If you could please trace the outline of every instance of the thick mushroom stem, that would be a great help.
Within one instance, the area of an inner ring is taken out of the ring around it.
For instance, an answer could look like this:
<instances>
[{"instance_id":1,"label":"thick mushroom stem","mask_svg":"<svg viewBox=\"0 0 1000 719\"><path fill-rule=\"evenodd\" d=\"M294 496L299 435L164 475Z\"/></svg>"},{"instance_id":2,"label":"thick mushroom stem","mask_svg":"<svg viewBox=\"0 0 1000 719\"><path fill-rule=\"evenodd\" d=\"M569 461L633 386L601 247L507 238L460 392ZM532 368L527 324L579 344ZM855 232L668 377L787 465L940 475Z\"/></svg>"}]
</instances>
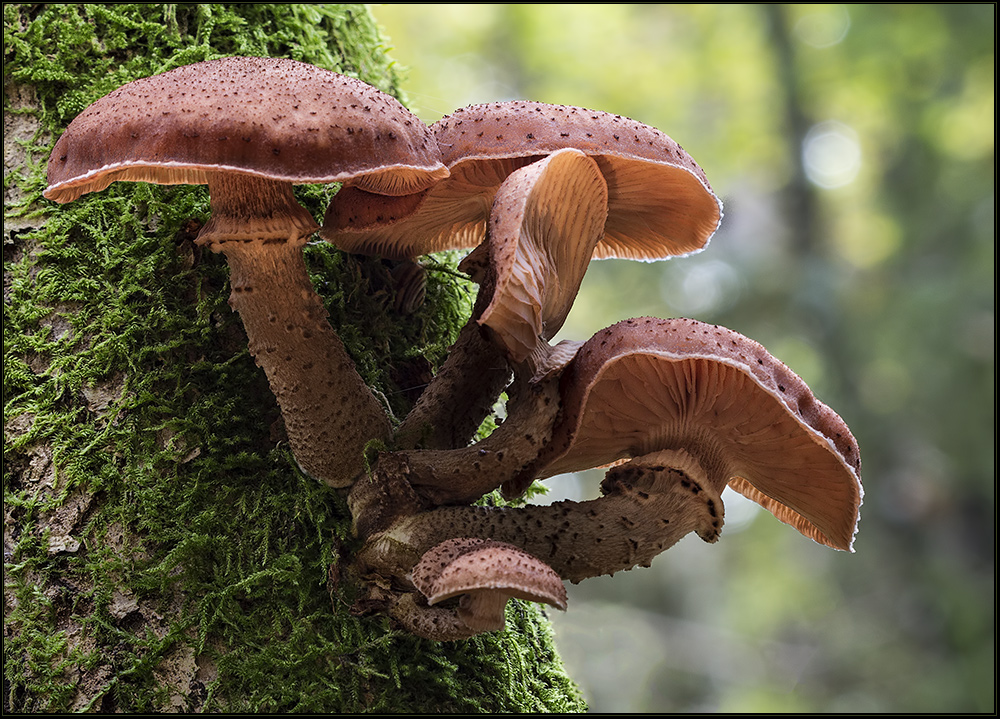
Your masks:
<instances>
[{"instance_id":1,"label":"thick mushroom stem","mask_svg":"<svg viewBox=\"0 0 1000 719\"><path fill-rule=\"evenodd\" d=\"M551 505L514 508L478 507L444 507L404 518L387 531L371 538L358 556L361 564L389 576L403 576L431 546L455 536L488 538L513 545L543 560L563 578L573 582L638 566L648 566L652 559L694 530L706 542L716 542L724 522L724 507L718 490L699 469L697 460L686 461L684 471L662 463L658 452L611 469L602 484L603 497L585 502L561 501Z\"/></svg>"},{"instance_id":2,"label":"thick mushroom stem","mask_svg":"<svg viewBox=\"0 0 1000 719\"><path fill-rule=\"evenodd\" d=\"M357 372L345 348L329 324L327 312L308 275L302 250L306 238L317 227L310 215L293 198L290 185L246 176L215 176L210 177L213 214L198 239L226 256L231 272L231 306L239 313L248 336L250 352L265 372L283 414L293 455L303 471L333 487L347 487L363 469L363 447L372 439L388 440L391 427L386 413Z\"/></svg>"},{"instance_id":3,"label":"thick mushroom stem","mask_svg":"<svg viewBox=\"0 0 1000 719\"><path fill-rule=\"evenodd\" d=\"M250 351L265 372L283 414L291 447L299 466L308 474L334 487L348 486L363 469L363 449L371 439L387 440L391 429L386 412L360 377L342 342L328 323L326 311L307 274L301 247L288 243L273 244L257 243L227 243L222 247L231 268L231 306L239 312L248 336Z\"/></svg>"}]
</instances>

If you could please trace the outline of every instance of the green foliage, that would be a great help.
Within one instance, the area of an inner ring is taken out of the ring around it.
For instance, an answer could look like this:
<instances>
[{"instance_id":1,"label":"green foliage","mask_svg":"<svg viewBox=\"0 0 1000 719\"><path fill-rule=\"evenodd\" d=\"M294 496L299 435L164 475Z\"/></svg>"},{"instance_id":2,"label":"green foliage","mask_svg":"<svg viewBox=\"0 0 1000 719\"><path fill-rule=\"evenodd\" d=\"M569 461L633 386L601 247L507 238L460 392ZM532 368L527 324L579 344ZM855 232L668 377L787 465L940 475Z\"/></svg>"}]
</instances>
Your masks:
<instances>
[{"instance_id":1,"label":"green foliage","mask_svg":"<svg viewBox=\"0 0 1000 719\"><path fill-rule=\"evenodd\" d=\"M389 92L398 92L396 77L366 8L346 5L4 5L5 114L19 119L16 148L25 161L7 177L4 331L5 667L5 707L22 711L160 711L169 709L253 712L573 711L583 706L554 651L547 621L536 607L511 604L508 631L445 646L391 630L384 619L353 616L350 576L342 571L353 546L343 496L298 473L283 439L279 413L262 373L253 365L238 318L227 306L227 272L223 260L192 245L193 231L209 214L205 188L120 183L60 208L41 199L47 154L60 129L87 105L125 82L196 61L233 54L285 56L355 75ZM453 257L432 263L425 307L405 319L393 314L381 262L346 257L319 243L308 248L307 261L335 324L366 377L402 414L411 400L393 378L417 358L439 362L468 310L468 288L453 281ZM333 188L321 187L296 191L318 219Z\"/></svg>"}]
</instances>

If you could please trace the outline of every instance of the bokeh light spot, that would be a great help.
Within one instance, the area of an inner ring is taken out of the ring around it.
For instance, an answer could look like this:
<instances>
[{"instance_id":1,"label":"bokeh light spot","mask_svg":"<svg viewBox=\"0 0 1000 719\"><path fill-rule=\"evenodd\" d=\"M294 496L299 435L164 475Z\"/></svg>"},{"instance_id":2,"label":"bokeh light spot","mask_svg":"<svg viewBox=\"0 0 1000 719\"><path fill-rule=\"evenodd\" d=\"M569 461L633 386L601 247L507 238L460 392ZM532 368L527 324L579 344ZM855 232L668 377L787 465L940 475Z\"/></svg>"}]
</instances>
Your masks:
<instances>
[{"instance_id":1,"label":"bokeh light spot","mask_svg":"<svg viewBox=\"0 0 1000 719\"><path fill-rule=\"evenodd\" d=\"M840 43L846 36L850 28L851 22L850 14L845 6L837 4L831 5L823 5L817 4L811 6L808 12L797 21L793 29L794 35L803 42L815 48L826 48Z\"/></svg>"},{"instance_id":2,"label":"bokeh light spot","mask_svg":"<svg viewBox=\"0 0 1000 719\"><path fill-rule=\"evenodd\" d=\"M740 277L731 265L723 261L712 260L692 262L679 280L674 272L664 276L660 289L663 300L683 316L701 317L725 310L735 302L741 288Z\"/></svg>"},{"instance_id":3,"label":"bokeh light spot","mask_svg":"<svg viewBox=\"0 0 1000 719\"><path fill-rule=\"evenodd\" d=\"M826 121L813 126L806 135L802 148L804 169L809 180L820 187L828 190L849 184L856 178L861 167L862 155L857 135L849 126L833 121Z\"/></svg>"}]
</instances>

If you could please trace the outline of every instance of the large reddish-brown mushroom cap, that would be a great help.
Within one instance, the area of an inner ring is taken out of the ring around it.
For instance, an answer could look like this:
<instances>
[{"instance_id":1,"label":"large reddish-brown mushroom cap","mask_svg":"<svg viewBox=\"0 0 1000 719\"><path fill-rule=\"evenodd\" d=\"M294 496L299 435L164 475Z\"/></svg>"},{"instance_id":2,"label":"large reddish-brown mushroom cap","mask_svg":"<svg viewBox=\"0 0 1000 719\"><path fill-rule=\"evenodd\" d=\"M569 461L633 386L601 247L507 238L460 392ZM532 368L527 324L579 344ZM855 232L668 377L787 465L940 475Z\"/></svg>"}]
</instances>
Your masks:
<instances>
[{"instance_id":1,"label":"large reddish-brown mushroom cap","mask_svg":"<svg viewBox=\"0 0 1000 719\"><path fill-rule=\"evenodd\" d=\"M451 175L419 198L386 202L355 191L332 201L321 234L347 251L403 258L442 250L476 246L483 238L492 198L508 173L562 148L575 148L594 158L607 180L609 212L604 237L595 250L595 258L619 258L653 260L692 253L704 247L721 222L721 204L698 165L676 142L660 131L633 120L605 112L533 102L517 101L467 106L431 125Z\"/></svg>"},{"instance_id":2,"label":"large reddish-brown mushroom cap","mask_svg":"<svg viewBox=\"0 0 1000 719\"><path fill-rule=\"evenodd\" d=\"M623 458L643 456L660 450L682 450L697 459L720 489L727 483L815 541L839 549L851 549L863 496L858 445L843 419L814 396L805 382L753 340L728 329L687 319L629 319L599 332L581 348L562 376L563 416L536 468L541 477L604 465Z\"/></svg>"},{"instance_id":3,"label":"large reddish-brown mushroom cap","mask_svg":"<svg viewBox=\"0 0 1000 719\"><path fill-rule=\"evenodd\" d=\"M396 195L419 192L448 174L431 131L396 100L362 81L300 62L276 58L232 57L196 63L127 84L89 106L72 122L56 144L48 166L49 186L44 197L59 202L70 202L85 193L102 190L116 180L145 181L166 184L206 184L210 173L230 171L272 180L294 183L352 182L373 192Z\"/></svg>"}]
</instances>

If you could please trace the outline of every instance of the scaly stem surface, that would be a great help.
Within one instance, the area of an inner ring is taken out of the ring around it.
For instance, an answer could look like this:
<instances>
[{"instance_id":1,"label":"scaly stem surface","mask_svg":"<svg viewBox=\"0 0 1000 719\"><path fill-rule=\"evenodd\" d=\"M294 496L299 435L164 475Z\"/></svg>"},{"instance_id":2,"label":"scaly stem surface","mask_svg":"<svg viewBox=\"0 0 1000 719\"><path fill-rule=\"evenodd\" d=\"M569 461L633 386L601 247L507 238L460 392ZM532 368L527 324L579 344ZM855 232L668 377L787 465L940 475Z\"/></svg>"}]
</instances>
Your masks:
<instances>
[{"instance_id":1,"label":"scaly stem surface","mask_svg":"<svg viewBox=\"0 0 1000 719\"><path fill-rule=\"evenodd\" d=\"M515 477L532 464L551 437L552 427L559 410L558 376L554 375L538 383L519 381L513 384L508 417L490 436L470 446L451 450L411 450L382 453L371 477L356 484L348 499L355 522L355 531L361 536L369 536L385 529L401 517L441 505L471 503Z\"/></svg>"},{"instance_id":2,"label":"scaly stem surface","mask_svg":"<svg viewBox=\"0 0 1000 719\"><path fill-rule=\"evenodd\" d=\"M511 372L502 349L485 337L476 320L470 320L462 329L446 360L395 433L395 445L403 450L421 447L428 449L447 450L466 446L494 405L510 378Z\"/></svg>"},{"instance_id":3,"label":"scaly stem surface","mask_svg":"<svg viewBox=\"0 0 1000 719\"><path fill-rule=\"evenodd\" d=\"M373 536L359 555L361 564L387 576L403 577L428 549L447 539L459 537L489 538L514 545L548 564L564 579L574 582L651 563L653 558L693 530L705 541L714 542L721 532L724 510L718 488L705 477L693 478L683 471L642 459L611 469L602 485L605 496L585 502L563 501L546 506L529 506L518 508L476 507L444 507L400 519L390 530Z\"/></svg>"},{"instance_id":4,"label":"scaly stem surface","mask_svg":"<svg viewBox=\"0 0 1000 719\"><path fill-rule=\"evenodd\" d=\"M299 466L310 475L334 487L348 486L363 469L363 449L371 439L387 440L391 429L387 414L358 373L341 340L329 324L326 311L307 274L301 244L297 242L222 242L221 248L231 266L231 306L238 311L246 329L251 353L265 372L283 414L291 447Z\"/></svg>"}]
</instances>

